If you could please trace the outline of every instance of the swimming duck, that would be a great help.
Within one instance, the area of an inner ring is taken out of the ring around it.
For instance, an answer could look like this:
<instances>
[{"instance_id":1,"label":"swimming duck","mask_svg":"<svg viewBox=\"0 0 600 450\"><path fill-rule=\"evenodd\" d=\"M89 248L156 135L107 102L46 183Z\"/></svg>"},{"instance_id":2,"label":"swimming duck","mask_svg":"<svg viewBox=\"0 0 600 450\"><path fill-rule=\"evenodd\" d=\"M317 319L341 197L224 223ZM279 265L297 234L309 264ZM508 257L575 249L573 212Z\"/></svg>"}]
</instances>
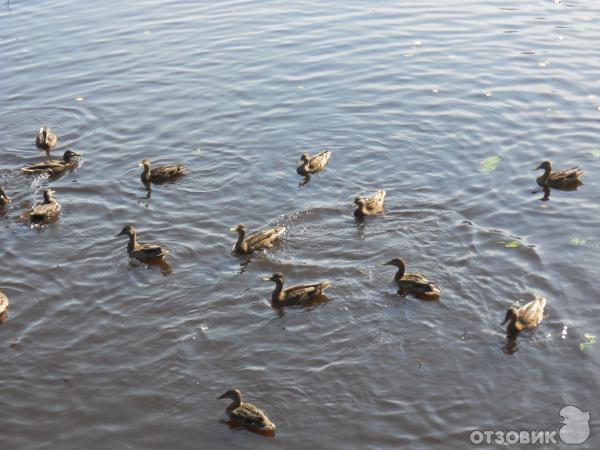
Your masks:
<instances>
[{"instance_id":1,"label":"swimming duck","mask_svg":"<svg viewBox=\"0 0 600 450\"><path fill-rule=\"evenodd\" d=\"M56 192L50 189L43 190L43 195L44 201L35 205L29 212L29 216L32 221L41 221L50 219L59 215L61 208L60 204L54 199L53 194Z\"/></svg>"},{"instance_id":2,"label":"swimming duck","mask_svg":"<svg viewBox=\"0 0 600 450\"><path fill-rule=\"evenodd\" d=\"M232 403L227 406L226 411L227 414L232 421L244 427L256 430L274 432L276 428L275 424L269 419L263 411L259 409L251 403L243 402L243 398L239 389L231 389L221 395L218 399L224 399L226 398L232 400Z\"/></svg>"},{"instance_id":3,"label":"swimming duck","mask_svg":"<svg viewBox=\"0 0 600 450\"><path fill-rule=\"evenodd\" d=\"M405 273L405 263L403 259L399 257L397 257L383 264L397 267L398 269L394 279L399 285L399 293L404 294L411 294L418 298L425 300L434 300L438 298L440 293L439 289L431 283L428 280L425 276L417 273Z\"/></svg>"},{"instance_id":4,"label":"swimming duck","mask_svg":"<svg viewBox=\"0 0 600 450\"><path fill-rule=\"evenodd\" d=\"M305 153L301 156L300 161L297 167L297 174L305 176L312 174L323 171L327 165L330 158L332 154L330 151L324 151L312 156L307 153Z\"/></svg>"},{"instance_id":5,"label":"swimming duck","mask_svg":"<svg viewBox=\"0 0 600 450\"><path fill-rule=\"evenodd\" d=\"M514 335L524 329L531 329L536 327L542 321L544 309L546 303L546 299L540 296L536 296L536 298L530 302L518 308L517 309L514 305L507 310L505 318L501 325L508 323L507 328L507 333L510 335Z\"/></svg>"},{"instance_id":6,"label":"swimming duck","mask_svg":"<svg viewBox=\"0 0 600 450\"><path fill-rule=\"evenodd\" d=\"M565 189L576 187L581 184L582 184L579 178L584 175L584 171L576 167L558 171L552 171L552 166L550 161L543 161L534 171L544 169L544 174L536 179L537 184L543 187L561 188Z\"/></svg>"},{"instance_id":7,"label":"swimming duck","mask_svg":"<svg viewBox=\"0 0 600 450\"><path fill-rule=\"evenodd\" d=\"M354 215L360 218L369 215L374 215L379 213L383 211L383 205L386 191L380 188L373 196L369 197L362 197L360 196L355 198L354 203L358 208L354 211Z\"/></svg>"},{"instance_id":8,"label":"swimming duck","mask_svg":"<svg viewBox=\"0 0 600 450\"><path fill-rule=\"evenodd\" d=\"M0 292L0 315L1 315L8 309L9 305L9 301L6 295L1 291Z\"/></svg>"},{"instance_id":9,"label":"swimming duck","mask_svg":"<svg viewBox=\"0 0 600 450\"><path fill-rule=\"evenodd\" d=\"M282 273L275 273L270 277L262 277L262 281L272 281L276 283L276 286L271 297L273 306L289 306L302 305L307 303L311 300L323 294L324 291L332 285L329 281L324 281L314 284L296 285L283 290L284 281L284 277Z\"/></svg>"},{"instance_id":10,"label":"swimming duck","mask_svg":"<svg viewBox=\"0 0 600 450\"><path fill-rule=\"evenodd\" d=\"M48 126L44 126L40 128L36 137L36 143L37 147L47 150L51 150L58 142L58 138L52 130Z\"/></svg>"},{"instance_id":11,"label":"swimming duck","mask_svg":"<svg viewBox=\"0 0 600 450\"><path fill-rule=\"evenodd\" d=\"M0 186L0 207L5 206L9 203L11 202L11 200L2 188Z\"/></svg>"},{"instance_id":12,"label":"swimming duck","mask_svg":"<svg viewBox=\"0 0 600 450\"><path fill-rule=\"evenodd\" d=\"M148 159L144 159L139 165L139 167L143 167L143 171L141 175L141 179L143 183L147 183L151 182L158 183L171 180L184 174L186 170L185 166L180 164L159 166L151 169L151 164Z\"/></svg>"},{"instance_id":13,"label":"swimming duck","mask_svg":"<svg viewBox=\"0 0 600 450\"><path fill-rule=\"evenodd\" d=\"M257 232L247 237L246 236L247 229L245 225L241 224L229 229L230 231L238 233L238 239L234 247L234 252L241 254L249 254L264 249L268 249L273 247L278 238L286 231L286 227L278 226L265 230Z\"/></svg>"},{"instance_id":14,"label":"swimming duck","mask_svg":"<svg viewBox=\"0 0 600 450\"><path fill-rule=\"evenodd\" d=\"M77 165L77 161L73 159L74 157L81 156L81 154L70 150L66 150L63 155L63 160L49 160L20 168L22 172L30 174L37 173L46 173L50 175L57 175L69 169L74 169Z\"/></svg>"},{"instance_id":15,"label":"swimming duck","mask_svg":"<svg viewBox=\"0 0 600 450\"><path fill-rule=\"evenodd\" d=\"M168 253L167 249L155 244L141 244L136 241L136 230L133 225L127 225L115 236L118 237L124 235L129 236L129 241L127 246L127 250L130 257L137 259L140 261L145 262L152 260L157 260L165 257Z\"/></svg>"}]
</instances>

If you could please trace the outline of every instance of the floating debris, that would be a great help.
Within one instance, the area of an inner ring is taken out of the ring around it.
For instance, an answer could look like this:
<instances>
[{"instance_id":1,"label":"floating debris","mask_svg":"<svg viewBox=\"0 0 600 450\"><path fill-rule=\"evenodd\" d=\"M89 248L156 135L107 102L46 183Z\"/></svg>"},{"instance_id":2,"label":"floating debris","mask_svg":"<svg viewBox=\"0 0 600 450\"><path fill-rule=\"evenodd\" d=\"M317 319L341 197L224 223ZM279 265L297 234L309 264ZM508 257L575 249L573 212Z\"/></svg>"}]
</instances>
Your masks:
<instances>
[{"instance_id":1,"label":"floating debris","mask_svg":"<svg viewBox=\"0 0 600 450\"><path fill-rule=\"evenodd\" d=\"M498 165L502 160L503 159L496 155L493 155L485 159L480 162L480 172L488 174L496 170L496 169Z\"/></svg>"}]
</instances>

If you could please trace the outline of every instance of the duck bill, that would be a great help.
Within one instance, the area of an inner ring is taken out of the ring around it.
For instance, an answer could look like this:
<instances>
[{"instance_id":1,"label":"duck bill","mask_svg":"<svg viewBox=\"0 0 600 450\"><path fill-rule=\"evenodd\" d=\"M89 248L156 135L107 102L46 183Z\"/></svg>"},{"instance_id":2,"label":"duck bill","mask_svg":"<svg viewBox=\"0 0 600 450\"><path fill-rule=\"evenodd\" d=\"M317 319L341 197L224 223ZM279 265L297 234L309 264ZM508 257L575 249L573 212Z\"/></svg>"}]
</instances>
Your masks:
<instances>
[{"instance_id":1,"label":"duck bill","mask_svg":"<svg viewBox=\"0 0 600 450\"><path fill-rule=\"evenodd\" d=\"M541 164L539 166L532 170L535 171L543 169L543 167Z\"/></svg>"},{"instance_id":2,"label":"duck bill","mask_svg":"<svg viewBox=\"0 0 600 450\"><path fill-rule=\"evenodd\" d=\"M237 227L233 227L228 230L231 232L237 232Z\"/></svg>"},{"instance_id":3,"label":"duck bill","mask_svg":"<svg viewBox=\"0 0 600 450\"><path fill-rule=\"evenodd\" d=\"M125 234L122 230L121 232L120 232L116 235L114 236L117 237L121 236Z\"/></svg>"},{"instance_id":4,"label":"duck bill","mask_svg":"<svg viewBox=\"0 0 600 450\"><path fill-rule=\"evenodd\" d=\"M393 266L392 261L389 261L385 263L382 263L382 265L387 266L391 266L392 264Z\"/></svg>"},{"instance_id":5,"label":"duck bill","mask_svg":"<svg viewBox=\"0 0 600 450\"><path fill-rule=\"evenodd\" d=\"M260 279L263 281L272 281L272 277L261 277Z\"/></svg>"},{"instance_id":6,"label":"duck bill","mask_svg":"<svg viewBox=\"0 0 600 450\"><path fill-rule=\"evenodd\" d=\"M74 156L78 156L78 157L82 156L82 153L80 152L73 152L72 155Z\"/></svg>"},{"instance_id":7,"label":"duck bill","mask_svg":"<svg viewBox=\"0 0 600 450\"><path fill-rule=\"evenodd\" d=\"M501 323L500 325L502 326L506 324L510 319L510 317L508 313L505 318Z\"/></svg>"},{"instance_id":8,"label":"duck bill","mask_svg":"<svg viewBox=\"0 0 600 450\"><path fill-rule=\"evenodd\" d=\"M222 399L226 398L226 394L223 394L221 395L216 399Z\"/></svg>"}]
</instances>

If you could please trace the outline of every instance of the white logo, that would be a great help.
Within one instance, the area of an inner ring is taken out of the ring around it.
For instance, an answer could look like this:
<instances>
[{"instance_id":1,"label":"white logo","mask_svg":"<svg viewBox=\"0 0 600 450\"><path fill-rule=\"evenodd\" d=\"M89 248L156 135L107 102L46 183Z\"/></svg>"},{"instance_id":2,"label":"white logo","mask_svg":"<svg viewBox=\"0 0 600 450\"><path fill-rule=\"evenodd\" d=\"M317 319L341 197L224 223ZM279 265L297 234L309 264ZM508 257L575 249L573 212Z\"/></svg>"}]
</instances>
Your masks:
<instances>
[{"instance_id":1,"label":"white logo","mask_svg":"<svg viewBox=\"0 0 600 450\"><path fill-rule=\"evenodd\" d=\"M575 406L569 405L562 408L559 414L562 420L561 421L562 426L559 432L560 439L566 444L582 444L589 438L590 432L589 422L590 418L589 411L583 411Z\"/></svg>"},{"instance_id":2,"label":"white logo","mask_svg":"<svg viewBox=\"0 0 600 450\"><path fill-rule=\"evenodd\" d=\"M471 432L469 438L471 443L477 445L488 445L493 444L505 446L524 445L558 445L561 441L568 445L576 445L581 444L587 441L590 435L590 415L589 411L583 411L576 406L568 405L562 408L559 413L561 426L560 430L475 430Z\"/></svg>"}]
</instances>

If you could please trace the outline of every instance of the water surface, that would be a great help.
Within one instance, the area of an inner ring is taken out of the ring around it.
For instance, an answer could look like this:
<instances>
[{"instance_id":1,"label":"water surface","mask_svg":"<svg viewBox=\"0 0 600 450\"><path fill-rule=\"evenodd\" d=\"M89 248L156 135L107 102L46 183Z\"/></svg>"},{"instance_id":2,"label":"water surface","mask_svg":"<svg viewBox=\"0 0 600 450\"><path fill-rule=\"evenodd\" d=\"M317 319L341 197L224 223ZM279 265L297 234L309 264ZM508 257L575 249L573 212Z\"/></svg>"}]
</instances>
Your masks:
<instances>
[{"instance_id":1,"label":"water surface","mask_svg":"<svg viewBox=\"0 0 600 450\"><path fill-rule=\"evenodd\" d=\"M369 2L265 1L186 2L172 1L105 2L50 0L43 2L10 1L0 8L0 181L14 201L0 216L3 267L0 286L11 300L9 320L0 326L0 449L390 448L467 448L471 430L559 429L559 410L569 403L591 411L593 435L584 448L598 448L598 348L579 349L585 333L600 334L598 209L600 160L600 5L594 1L471 1ZM39 125L48 123L61 136L53 157L71 149L85 153L80 168L55 181L21 176L17 168L46 158L33 144ZM330 279L329 303L275 312L268 301L272 287L258 278L282 270L290 283ZM278 424L274 440L221 424L226 403L215 399L230 387L238 387ZM227 230L240 222L252 229L278 224L290 228L282 245L247 262L229 253L235 238ZM500 322L511 303L529 301L536 293L548 299L547 315L538 330L520 337L511 355ZM380 264L401 255L411 270L425 272L443 291L439 303L396 296L392 269ZM545 158L564 168L577 164L589 171L577 192L554 191L544 203L532 170ZM171 273L129 262L125 239L114 237L127 222L136 224L141 242L158 241L170 249ZM139 161L187 163L190 173L175 183L155 187L149 199L139 179ZM18 218L51 185L64 210L58 222L36 230ZM357 225L352 216L352 198L382 187L388 191L385 214ZM300 188L294 165L301 152L333 151L328 169Z\"/></svg>"}]
</instances>

